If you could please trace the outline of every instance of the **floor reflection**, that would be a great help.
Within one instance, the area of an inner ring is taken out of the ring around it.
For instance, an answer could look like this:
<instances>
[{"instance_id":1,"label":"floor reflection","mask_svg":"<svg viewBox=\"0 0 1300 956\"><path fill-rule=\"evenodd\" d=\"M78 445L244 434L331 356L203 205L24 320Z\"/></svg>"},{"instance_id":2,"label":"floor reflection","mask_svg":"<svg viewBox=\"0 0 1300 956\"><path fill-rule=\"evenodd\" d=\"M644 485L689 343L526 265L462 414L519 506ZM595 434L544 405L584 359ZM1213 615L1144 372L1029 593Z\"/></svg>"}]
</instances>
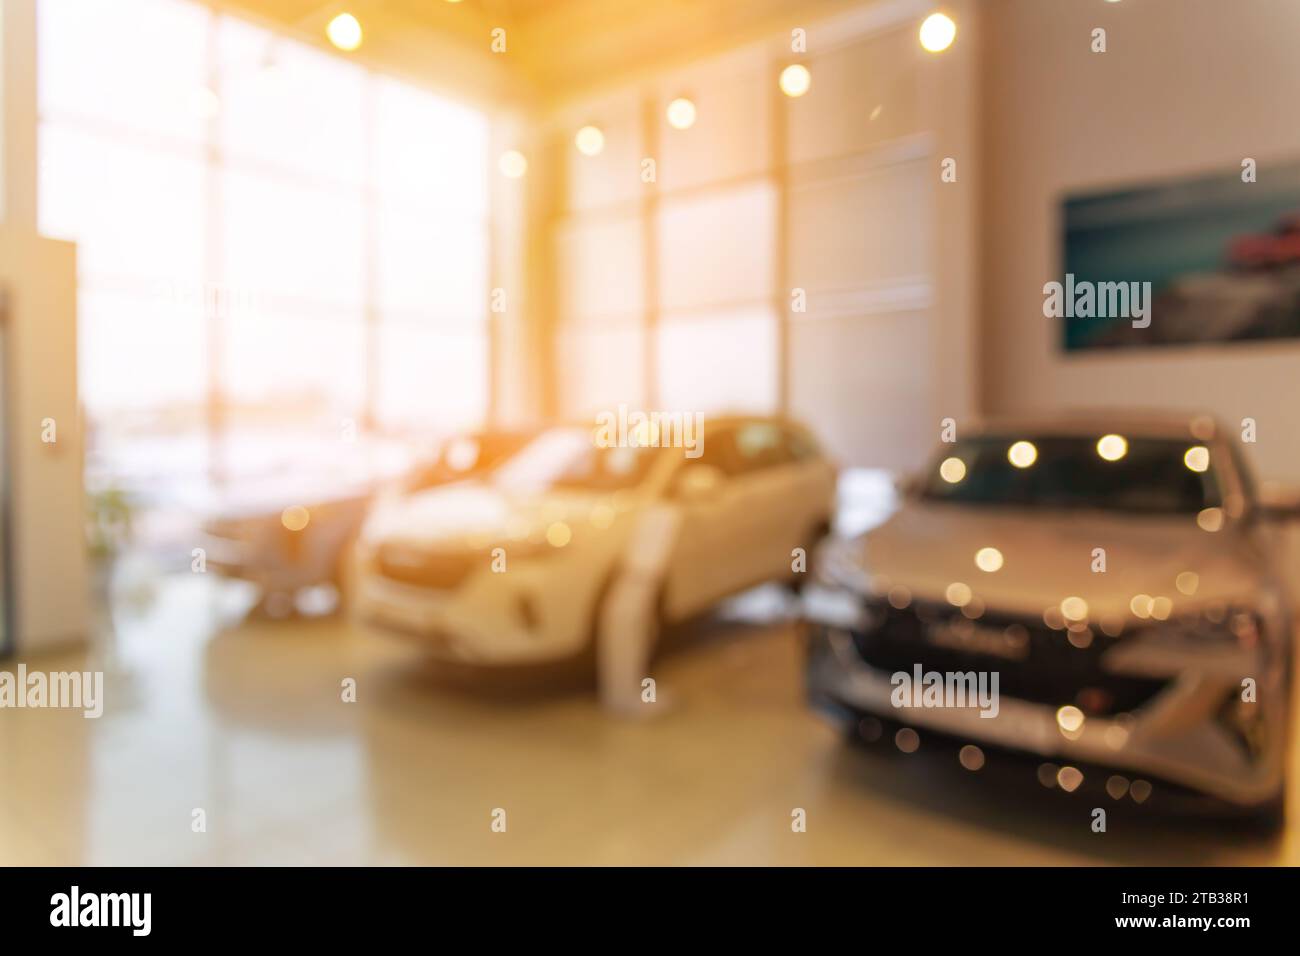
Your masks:
<instances>
[{"instance_id":1,"label":"floor reflection","mask_svg":"<svg viewBox=\"0 0 1300 956\"><path fill-rule=\"evenodd\" d=\"M655 674L665 702L660 718L633 724L601 714L592 691L560 682L482 681L427 663L413 646L362 635L338 618L284 622L246 617L247 595L206 575L163 578L150 601L115 614L119 639L106 678L106 714L96 722L75 712L18 710L0 712L0 862L11 864L573 863L732 864L1300 863L1295 829L1273 840L1210 825L1165 820L1153 812L1114 821L1106 835L1090 832L1087 807L1068 807L1031 787L1005 787L925 750L911 756L853 746L804 707L798 641L788 598L777 588L752 593L710 618L674 632ZM49 670L85 668L86 654L27 663ZM789 813L797 806L807 810L808 832L791 834ZM356 679L357 702L343 702L342 680ZM506 810L507 832L491 832L492 812ZM206 814L206 832L191 827L196 808Z\"/></svg>"}]
</instances>

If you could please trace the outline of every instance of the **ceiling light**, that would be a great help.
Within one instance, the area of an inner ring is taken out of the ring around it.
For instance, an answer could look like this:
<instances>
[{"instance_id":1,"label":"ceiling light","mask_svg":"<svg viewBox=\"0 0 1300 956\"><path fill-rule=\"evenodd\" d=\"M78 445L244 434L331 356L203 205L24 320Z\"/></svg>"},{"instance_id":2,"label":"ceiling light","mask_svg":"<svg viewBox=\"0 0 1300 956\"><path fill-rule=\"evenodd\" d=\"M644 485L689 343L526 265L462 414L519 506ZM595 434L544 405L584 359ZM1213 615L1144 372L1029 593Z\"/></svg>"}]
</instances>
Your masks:
<instances>
[{"instance_id":1,"label":"ceiling light","mask_svg":"<svg viewBox=\"0 0 1300 956\"><path fill-rule=\"evenodd\" d=\"M919 37L922 47L929 52L936 53L946 50L954 41L957 30L955 22L945 14L935 13L927 17L920 26Z\"/></svg>"},{"instance_id":2,"label":"ceiling light","mask_svg":"<svg viewBox=\"0 0 1300 956\"><path fill-rule=\"evenodd\" d=\"M794 97L802 96L809 90L811 83L811 73L803 64L791 64L783 69L779 81L780 88L787 96Z\"/></svg>"},{"instance_id":3,"label":"ceiling light","mask_svg":"<svg viewBox=\"0 0 1300 956\"><path fill-rule=\"evenodd\" d=\"M694 125L696 118L696 106L689 98L680 97L671 101L668 105L666 114L668 123L675 129L684 130L688 129Z\"/></svg>"},{"instance_id":4,"label":"ceiling light","mask_svg":"<svg viewBox=\"0 0 1300 956\"><path fill-rule=\"evenodd\" d=\"M345 51L354 51L362 44L363 32L360 24L356 17L349 13L344 12L339 14L329 21L326 30L327 37L334 46Z\"/></svg>"},{"instance_id":5,"label":"ceiling light","mask_svg":"<svg viewBox=\"0 0 1300 956\"><path fill-rule=\"evenodd\" d=\"M1128 446L1125 438L1116 434L1108 434L1099 439L1096 446L1097 452L1101 458L1107 461L1118 461L1126 455Z\"/></svg>"},{"instance_id":6,"label":"ceiling light","mask_svg":"<svg viewBox=\"0 0 1300 956\"><path fill-rule=\"evenodd\" d=\"M589 125L581 128L575 136L575 145L582 154L588 156L598 155L604 149L604 133L596 126Z\"/></svg>"},{"instance_id":7,"label":"ceiling light","mask_svg":"<svg viewBox=\"0 0 1300 956\"><path fill-rule=\"evenodd\" d=\"M1037 458L1037 448L1030 442L1021 440L1012 444L1008 450L1008 460L1017 468L1027 468L1034 464Z\"/></svg>"}]
</instances>

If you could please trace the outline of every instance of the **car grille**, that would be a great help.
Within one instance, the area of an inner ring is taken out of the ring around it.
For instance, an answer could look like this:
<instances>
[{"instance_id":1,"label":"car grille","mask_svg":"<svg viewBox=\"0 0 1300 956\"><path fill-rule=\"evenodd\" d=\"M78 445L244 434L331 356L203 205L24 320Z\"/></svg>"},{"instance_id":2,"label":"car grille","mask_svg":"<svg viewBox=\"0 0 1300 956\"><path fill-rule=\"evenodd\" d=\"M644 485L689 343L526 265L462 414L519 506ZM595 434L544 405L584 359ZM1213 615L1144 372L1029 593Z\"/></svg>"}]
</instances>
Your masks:
<instances>
[{"instance_id":1,"label":"car grille","mask_svg":"<svg viewBox=\"0 0 1300 956\"><path fill-rule=\"evenodd\" d=\"M380 545L376 557L376 567L379 574L388 579L406 584L433 589L451 589L457 587L471 571L474 565L475 556L465 553L443 553L423 551L409 546Z\"/></svg>"},{"instance_id":2,"label":"car grille","mask_svg":"<svg viewBox=\"0 0 1300 956\"><path fill-rule=\"evenodd\" d=\"M852 632L859 655L872 667L891 672L911 672L918 663L925 672L998 671L999 694L1056 707L1074 703L1088 714L1102 716L1135 711L1153 698L1166 686L1165 680L1117 675L1101 669L1101 657L1117 640L1094 630L1090 645L1078 648L1069 642L1067 631L1050 629L1040 620L986 613L976 621L969 621L949 606L913 604L904 609L872 605L873 619L867 629ZM952 637L975 632L983 646L948 646L959 642ZM996 640L1010 628L1013 639Z\"/></svg>"}]
</instances>

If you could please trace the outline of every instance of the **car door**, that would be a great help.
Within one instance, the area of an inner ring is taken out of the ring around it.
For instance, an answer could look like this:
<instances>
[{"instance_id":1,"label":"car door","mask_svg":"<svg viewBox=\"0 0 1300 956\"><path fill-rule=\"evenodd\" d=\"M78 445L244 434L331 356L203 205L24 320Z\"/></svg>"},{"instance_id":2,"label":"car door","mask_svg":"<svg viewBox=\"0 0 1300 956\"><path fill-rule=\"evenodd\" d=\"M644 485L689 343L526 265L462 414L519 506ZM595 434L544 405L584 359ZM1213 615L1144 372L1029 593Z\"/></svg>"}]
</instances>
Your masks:
<instances>
[{"instance_id":1,"label":"car door","mask_svg":"<svg viewBox=\"0 0 1300 956\"><path fill-rule=\"evenodd\" d=\"M670 618L676 620L699 611L736 588L745 573L743 499L732 486L736 473L733 428L709 429L702 456L695 459L683 459L672 478L667 494L683 512L678 544L665 579L665 610ZM692 468L708 474L716 480L716 487L707 493L685 493L692 477Z\"/></svg>"},{"instance_id":2,"label":"car door","mask_svg":"<svg viewBox=\"0 0 1300 956\"><path fill-rule=\"evenodd\" d=\"M789 574L792 548L800 543L810 503L808 496L811 489L799 480L802 470L792 454L786 430L776 422L759 420L744 424L736 430L734 476L729 489L738 501L742 525L738 530L744 560L737 566L735 587L745 587Z\"/></svg>"}]
</instances>

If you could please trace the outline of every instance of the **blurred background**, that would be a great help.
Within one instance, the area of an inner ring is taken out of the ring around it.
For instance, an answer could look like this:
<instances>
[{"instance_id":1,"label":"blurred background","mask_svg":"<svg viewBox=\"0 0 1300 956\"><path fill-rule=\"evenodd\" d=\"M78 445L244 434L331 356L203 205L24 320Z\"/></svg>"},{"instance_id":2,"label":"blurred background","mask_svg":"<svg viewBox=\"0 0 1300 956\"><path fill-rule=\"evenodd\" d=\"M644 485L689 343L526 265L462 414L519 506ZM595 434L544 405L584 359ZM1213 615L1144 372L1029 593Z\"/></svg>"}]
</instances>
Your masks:
<instances>
[{"instance_id":1,"label":"blurred background","mask_svg":"<svg viewBox=\"0 0 1300 956\"><path fill-rule=\"evenodd\" d=\"M1261 438L1245 450L1261 478L1300 481L1295 338L1066 351L1059 323L1043 317L1043 283L1062 275L1066 199L1259 165L1261 177L1300 158L1300 136L1286 109L1300 85L1293 49L1300 7L1260 0L353 0L0 0L0 291L4 464L2 668L105 671L105 717L50 710L0 710L0 863L1300 863L1296 829L1262 840L1164 820L1101 839L1034 793L1009 792L942 767L851 750L804 706L796 616L783 588L751 590L677 629L655 672L673 707L654 723L612 721L582 680L462 672L348 614L351 546L377 495L411 492L485 473L548 426L628 407L785 416L807 424L839 471L836 530L870 528L894 507L893 479L929 459L944 419L1118 406L1256 419ZM792 807L808 809L808 833L790 833ZM488 829L495 808L510 812L507 835ZM938 12L956 34L920 30Z\"/></svg>"}]
</instances>

